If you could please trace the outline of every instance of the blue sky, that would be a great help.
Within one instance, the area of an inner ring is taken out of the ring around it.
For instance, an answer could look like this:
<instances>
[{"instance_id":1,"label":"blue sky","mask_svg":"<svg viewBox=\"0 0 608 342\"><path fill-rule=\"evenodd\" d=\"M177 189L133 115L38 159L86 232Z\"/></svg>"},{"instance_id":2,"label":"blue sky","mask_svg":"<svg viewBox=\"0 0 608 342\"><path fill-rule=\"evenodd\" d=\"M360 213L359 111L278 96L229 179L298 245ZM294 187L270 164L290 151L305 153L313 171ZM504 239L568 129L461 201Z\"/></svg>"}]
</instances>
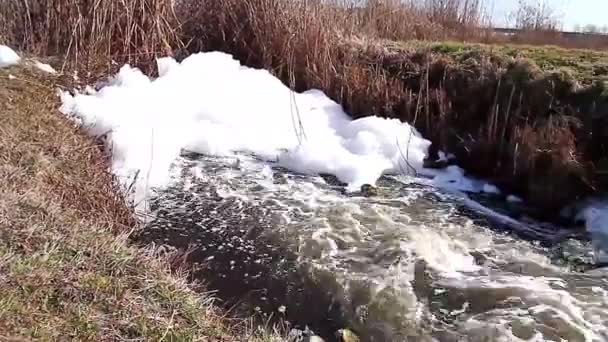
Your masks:
<instances>
[{"instance_id":1,"label":"blue sky","mask_svg":"<svg viewBox=\"0 0 608 342\"><path fill-rule=\"evenodd\" d=\"M582 25L593 24L601 26L608 25L608 0L544 0L559 13L565 25L564 29L568 30L573 28L577 25ZM513 12L517 8L518 0L491 0L493 3L493 19L499 25L504 24L509 13ZM542 0L527 0L530 1L544 1Z\"/></svg>"}]
</instances>

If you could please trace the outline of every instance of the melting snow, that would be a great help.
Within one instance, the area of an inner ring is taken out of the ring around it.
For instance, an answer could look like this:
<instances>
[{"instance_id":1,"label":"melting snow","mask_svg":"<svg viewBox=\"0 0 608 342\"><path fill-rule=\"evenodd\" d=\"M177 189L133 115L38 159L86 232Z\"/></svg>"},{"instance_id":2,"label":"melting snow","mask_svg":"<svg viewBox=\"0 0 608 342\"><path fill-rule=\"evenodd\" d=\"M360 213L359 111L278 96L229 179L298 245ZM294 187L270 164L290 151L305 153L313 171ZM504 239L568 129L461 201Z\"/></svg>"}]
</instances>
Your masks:
<instances>
[{"instance_id":1,"label":"melting snow","mask_svg":"<svg viewBox=\"0 0 608 342\"><path fill-rule=\"evenodd\" d=\"M5 67L6 67L19 63L20 59L19 55L9 47L4 45L0 45L0 68Z\"/></svg>"}]
</instances>

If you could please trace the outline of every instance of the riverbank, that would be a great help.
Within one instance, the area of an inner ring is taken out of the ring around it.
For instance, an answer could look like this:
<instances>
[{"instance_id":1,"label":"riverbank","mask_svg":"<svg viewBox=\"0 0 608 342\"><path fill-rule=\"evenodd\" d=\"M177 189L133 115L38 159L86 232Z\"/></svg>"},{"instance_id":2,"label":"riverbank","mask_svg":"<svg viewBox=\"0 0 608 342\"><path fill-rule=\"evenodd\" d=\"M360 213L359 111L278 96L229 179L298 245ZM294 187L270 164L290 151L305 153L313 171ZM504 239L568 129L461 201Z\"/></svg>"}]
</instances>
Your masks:
<instances>
[{"instance_id":1,"label":"riverbank","mask_svg":"<svg viewBox=\"0 0 608 342\"><path fill-rule=\"evenodd\" d=\"M299 90L318 88L342 105L355 118L373 115L400 119L410 123L434 143L434 151L441 150L455 156L455 162L472 175L493 181L503 192L516 194L538 210L538 217L552 220L561 208L585 197L605 193L606 131L608 112L608 94L606 90L608 56L605 52L588 50L570 50L547 46L518 46L463 43L410 41L404 42L386 40L357 31L347 17L341 17L321 6L290 5L280 1L251 0L245 3L234 1L221 9L210 2L198 14L215 13L200 22L192 22L183 29L195 38L194 50L207 49L229 52L246 64L271 70L285 83Z\"/></svg>"},{"instance_id":2,"label":"riverbank","mask_svg":"<svg viewBox=\"0 0 608 342\"><path fill-rule=\"evenodd\" d=\"M377 77L387 80L392 94L378 93L373 98L382 98L385 107L374 110L382 116L397 117L412 124L434 143L434 147L455 156L455 162L473 176L489 180L495 184L506 194L516 194L537 210L537 217L544 219L555 219L555 212L588 196L606 193L606 131L608 108L608 94L606 86L608 78L608 53L588 50L570 50L553 47L466 44L454 42L355 42L348 42L355 45L357 51L363 51L370 70L380 70ZM361 116L367 115L366 109L359 107L353 110Z\"/></svg>"},{"instance_id":3,"label":"riverbank","mask_svg":"<svg viewBox=\"0 0 608 342\"><path fill-rule=\"evenodd\" d=\"M62 76L48 74L25 64L0 69L0 151L0 275L0 327L2 338L10 339L137 340L273 341L278 339L272 334L254 329L247 320L230 319L213 304L213 300L197 285L197 294L182 274L171 271L179 267L179 255L129 246L128 235L137 226L132 212L125 203L109 169L109 157L93 139L85 135L58 111L60 103L56 90L68 81Z\"/></svg>"}]
</instances>

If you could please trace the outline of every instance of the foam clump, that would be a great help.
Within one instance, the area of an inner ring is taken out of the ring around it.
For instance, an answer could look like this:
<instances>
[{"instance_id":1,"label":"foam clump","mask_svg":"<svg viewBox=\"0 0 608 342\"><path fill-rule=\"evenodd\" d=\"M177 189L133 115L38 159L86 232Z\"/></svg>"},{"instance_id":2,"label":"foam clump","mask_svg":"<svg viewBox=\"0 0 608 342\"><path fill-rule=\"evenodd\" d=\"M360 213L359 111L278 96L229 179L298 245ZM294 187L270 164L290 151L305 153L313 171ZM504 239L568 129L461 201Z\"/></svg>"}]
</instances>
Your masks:
<instances>
[{"instance_id":1,"label":"foam clump","mask_svg":"<svg viewBox=\"0 0 608 342\"><path fill-rule=\"evenodd\" d=\"M183 149L209 155L228 156L238 152L247 152L296 172L310 174L331 173L354 190L365 184L373 184L383 174L424 172L423 165L430 143L408 124L395 119L372 117L352 120L341 107L317 89L299 93L293 92L267 71L244 67L229 55L217 52L194 54L179 63L171 58L158 59L159 78L150 79L138 70L126 65L100 91L73 95L62 93L62 111L78 120L93 136L106 135L113 159L112 169L126 183L132 183L136 173L137 196L141 199L148 189L164 185L169 181L169 171L171 164ZM441 183L465 183L462 171L451 169L445 172L434 170L426 174L436 177L441 174Z\"/></svg>"},{"instance_id":2,"label":"foam clump","mask_svg":"<svg viewBox=\"0 0 608 342\"><path fill-rule=\"evenodd\" d=\"M604 264L608 262L608 199L597 199L589 201L581 208L576 217L579 221L584 221L586 229L589 232L595 252L595 262Z\"/></svg>"},{"instance_id":3,"label":"foam clump","mask_svg":"<svg viewBox=\"0 0 608 342\"><path fill-rule=\"evenodd\" d=\"M20 62L20 56L13 50L10 47L3 45L0 44L0 68L6 67L17 64Z\"/></svg>"}]
</instances>

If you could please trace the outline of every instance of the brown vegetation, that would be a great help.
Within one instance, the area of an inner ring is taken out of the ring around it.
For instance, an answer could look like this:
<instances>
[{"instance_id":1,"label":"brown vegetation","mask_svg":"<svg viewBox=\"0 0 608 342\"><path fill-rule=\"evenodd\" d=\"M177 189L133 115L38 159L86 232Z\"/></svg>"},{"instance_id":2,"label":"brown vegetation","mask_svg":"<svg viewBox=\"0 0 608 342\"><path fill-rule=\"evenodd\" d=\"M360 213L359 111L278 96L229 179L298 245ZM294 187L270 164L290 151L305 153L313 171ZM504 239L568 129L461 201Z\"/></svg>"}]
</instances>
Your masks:
<instances>
[{"instance_id":1,"label":"brown vegetation","mask_svg":"<svg viewBox=\"0 0 608 342\"><path fill-rule=\"evenodd\" d=\"M28 0L22 1L0 0L0 41L19 49L37 55L53 56L60 55L84 68L96 67L100 63L109 66L113 60L121 63L152 59L156 56L170 54L173 49L179 47L178 24L173 14L172 1L164 0L97 1L87 0Z\"/></svg>"}]
</instances>

